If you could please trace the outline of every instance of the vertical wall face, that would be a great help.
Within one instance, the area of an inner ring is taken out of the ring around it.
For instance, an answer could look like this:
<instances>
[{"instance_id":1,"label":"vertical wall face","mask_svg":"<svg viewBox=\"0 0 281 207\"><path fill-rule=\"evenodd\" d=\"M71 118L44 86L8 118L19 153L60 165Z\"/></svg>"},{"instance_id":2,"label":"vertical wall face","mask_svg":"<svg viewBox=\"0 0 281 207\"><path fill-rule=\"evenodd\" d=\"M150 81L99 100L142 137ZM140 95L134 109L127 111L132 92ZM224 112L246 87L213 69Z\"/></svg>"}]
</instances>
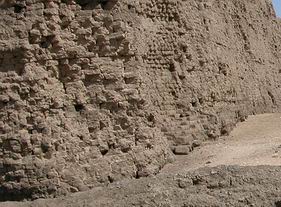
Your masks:
<instances>
[{"instance_id":1,"label":"vertical wall face","mask_svg":"<svg viewBox=\"0 0 281 207\"><path fill-rule=\"evenodd\" d=\"M119 12L119 6L112 1L108 3L98 4L91 4L79 2L84 8L72 1L24 1L21 11L16 10L14 5L7 5L1 10L0 31L1 44L0 63L1 94L0 99L1 108L0 125L1 136L0 141L0 198L4 200L19 200L25 198L35 198L49 195L55 195L84 190L125 178L141 177L156 173L169 161L170 153L168 143L160 129L155 126L148 111L146 111L147 100L140 90L141 78L140 74L141 66L138 59L130 48L131 41L127 35L126 17L122 17Z\"/></svg>"},{"instance_id":2,"label":"vertical wall face","mask_svg":"<svg viewBox=\"0 0 281 207\"><path fill-rule=\"evenodd\" d=\"M0 150L0 197L9 200L54 196L79 191L125 178L146 176L158 172L171 158L170 145L175 146L180 145L189 146L198 141L215 138L222 134L227 134L236 123L244 119L249 114L276 111L280 106L280 25L274 20L271 3L261 0L246 2L236 0L226 1L211 0L205 1L160 0L126 1L87 1L57 0L51 1L27 0L25 1L5 2L1 5L0 28Z\"/></svg>"},{"instance_id":3,"label":"vertical wall face","mask_svg":"<svg viewBox=\"0 0 281 207\"><path fill-rule=\"evenodd\" d=\"M273 21L273 11L270 3L265 1L252 1L248 2L236 1L166 1L144 1L136 4L135 11L141 16L140 25L141 34L139 50L146 68L147 78L144 87L151 104L151 109L157 120L158 125L173 145L190 144L194 139L198 140L215 138L222 134L227 134L237 121L244 120L248 114L270 112L280 107L280 64L279 60L280 36L280 26Z\"/></svg>"}]
</instances>

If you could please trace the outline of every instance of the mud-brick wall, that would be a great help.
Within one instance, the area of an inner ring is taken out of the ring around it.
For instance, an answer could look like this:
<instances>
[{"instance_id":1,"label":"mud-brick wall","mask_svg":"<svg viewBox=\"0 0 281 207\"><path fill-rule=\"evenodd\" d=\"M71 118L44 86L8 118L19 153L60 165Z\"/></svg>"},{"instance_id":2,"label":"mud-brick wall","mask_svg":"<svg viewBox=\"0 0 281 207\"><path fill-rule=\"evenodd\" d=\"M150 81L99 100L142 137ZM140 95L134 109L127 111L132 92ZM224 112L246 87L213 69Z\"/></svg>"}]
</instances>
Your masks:
<instances>
[{"instance_id":1,"label":"mud-brick wall","mask_svg":"<svg viewBox=\"0 0 281 207\"><path fill-rule=\"evenodd\" d=\"M80 191L126 178L137 178L157 173L172 158L170 147L177 153L179 145L187 150L207 139L214 139L222 134L227 134L236 123L245 119L248 114L276 111L280 108L280 23L275 19L271 4L264 0L259 0L247 2L235 0L228 1L208 0L203 1L181 0L111 0L107 1L39 0L18 0L13 1L2 1L0 22L0 200L19 200L54 196Z\"/></svg>"},{"instance_id":2,"label":"mud-brick wall","mask_svg":"<svg viewBox=\"0 0 281 207\"><path fill-rule=\"evenodd\" d=\"M172 145L192 145L192 143L208 139L214 139L221 135L227 135L237 122L245 120L248 115L252 114L276 111L280 110L280 21L276 18L270 1L258 0L248 2L236 0L228 1L213 0L191 1L147 0L128 3L131 11L140 17L136 33L137 49L144 65L142 89L150 103L150 109L157 125L169 140Z\"/></svg>"},{"instance_id":3,"label":"mud-brick wall","mask_svg":"<svg viewBox=\"0 0 281 207\"><path fill-rule=\"evenodd\" d=\"M160 129L150 123L150 115L145 109L147 102L146 97L140 92L140 83L142 78L139 74L139 62L130 46L132 43L127 28L126 16L121 16L119 10L122 4L118 5L112 1L107 4L82 4L83 7L73 1L35 1L28 0L2 5L0 20L0 78L1 82L0 91L0 200L20 200L26 198L34 199L40 197L61 195L70 192L75 192L106 184L125 178L136 178L156 173L170 160L171 154L167 141Z\"/></svg>"}]
</instances>

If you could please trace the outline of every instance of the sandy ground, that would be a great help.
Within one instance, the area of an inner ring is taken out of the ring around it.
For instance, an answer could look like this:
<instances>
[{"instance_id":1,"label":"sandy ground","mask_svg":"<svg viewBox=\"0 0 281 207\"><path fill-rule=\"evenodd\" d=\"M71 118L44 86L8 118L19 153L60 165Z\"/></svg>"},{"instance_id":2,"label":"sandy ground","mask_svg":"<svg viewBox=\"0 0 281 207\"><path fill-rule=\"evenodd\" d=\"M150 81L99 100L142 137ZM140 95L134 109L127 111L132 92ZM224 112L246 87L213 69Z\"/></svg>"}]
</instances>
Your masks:
<instances>
[{"instance_id":1,"label":"sandy ground","mask_svg":"<svg viewBox=\"0 0 281 207\"><path fill-rule=\"evenodd\" d=\"M264 165L281 166L281 114L262 114L264 115L250 116L244 123L239 123L229 136L220 138L219 140L212 142L206 143L201 147L196 149L188 155L181 156L177 156L175 162L166 166L161 173L168 173L177 171L177 172L194 170L203 167L212 167L220 165L229 165L252 166Z\"/></svg>"},{"instance_id":2,"label":"sandy ground","mask_svg":"<svg viewBox=\"0 0 281 207\"><path fill-rule=\"evenodd\" d=\"M280 178L281 174L281 114L264 114L266 115L253 116L243 123L238 124L235 130L227 137L223 137L216 141L207 143L185 156L177 156L176 161L172 164L166 166L158 176L136 179L129 179L113 183L108 186L104 187L95 188L89 191L72 194L65 197L53 199L41 199L30 202L8 202L0 203L0 207L51 207L55 206L64 207L102 207L109 206L120 207L129 206L152 207L165 206L174 207L183 206L198 207L223 206L248 207L252 206L261 207L266 206L281 207L281 182ZM272 165L270 166L261 166L259 165Z\"/></svg>"}]
</instances>

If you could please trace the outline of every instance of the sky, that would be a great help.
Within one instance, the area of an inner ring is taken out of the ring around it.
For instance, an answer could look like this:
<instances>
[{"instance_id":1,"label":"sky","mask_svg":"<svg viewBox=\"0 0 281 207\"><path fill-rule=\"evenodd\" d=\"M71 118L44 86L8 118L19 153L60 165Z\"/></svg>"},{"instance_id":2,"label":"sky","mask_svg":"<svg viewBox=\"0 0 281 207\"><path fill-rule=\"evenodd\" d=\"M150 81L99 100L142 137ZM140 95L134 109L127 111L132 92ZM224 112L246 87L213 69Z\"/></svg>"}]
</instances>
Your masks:
<instances>
[{"instance_id":1,"label":"sky","mask_svg":"<svg viewBox=\"0 0 281 207\"><path fill-rule=\"evenodd\" d=\"M281 0L273 0L273 4L275 9L276 15L279 17L281 17Z\"/></svg>"}]
</instances>

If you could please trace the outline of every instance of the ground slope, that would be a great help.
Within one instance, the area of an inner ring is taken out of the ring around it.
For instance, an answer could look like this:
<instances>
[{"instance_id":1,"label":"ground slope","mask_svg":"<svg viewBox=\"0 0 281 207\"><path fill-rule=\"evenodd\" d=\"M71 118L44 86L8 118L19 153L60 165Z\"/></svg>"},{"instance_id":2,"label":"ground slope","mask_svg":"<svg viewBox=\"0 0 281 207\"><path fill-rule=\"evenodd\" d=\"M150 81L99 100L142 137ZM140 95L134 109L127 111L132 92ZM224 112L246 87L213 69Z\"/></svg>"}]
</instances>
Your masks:
<instances>
[{"instance_id":1,"label":"ground slope","mask_svg":"<svg viewBox=\"0 0 281 207\"><path fill-rule=\"evenodd\" d=\"M139 180L132 180L119 182L111 185L106 188L97 188L87 192L78 193L64 198L41 200L37 200L33 202L9 203L0 203L0 207L50 207L54 206L67 207L105 207L109 206L120 207L128 206L147 207L218 207L230 206L235 207L254 207L280 207L281 201L281 189L280 185L281 167L275 167L262 166L254 167L222 166L214 168L206 168L190 173L183 173L175 175L164 175L151 178L142 178Z\"/></svg>"},{"instance_id":2,"label":"ground slope","mask_svg":"<svg viewBox=\"0 0 281 207\"><path fill-rule=\"evenodd\" d=\"M267 114L255 116L251 116L246 121L241 123L226 137L221 137L218 141L214 142L204 143L204 145L195 150L188 155L178 156L175 162L166 166L161 172L164 173L175 173L183 171L189 171L197 169L201 167L212 167L220 165L258 166L263 165L281 166L281 114Z\"/></svg>"},{"instance_id":3,"label":"ground slope","mask_svg":"<svg viewBox=\"0 0 281 207\"><path fill-rule=\"evenodd\" d=\"M280 114L267 114L248 118L249 120L239 125L231 134L227 139L211 143L195 150L190 155L184 156L179 156L176 162L165 167L158 176L143 178L136 180L126 180L104 187L81 193L77 193L66 197L55 199L39 200L31 202L14 203L8 202L0 204L0 206L11 207L49 207L53 206L68 207L75 206L80 207L93 207L112 206L117 207L130 206L149 207L153 206L182 207L208 207L212 206L259 207L281 207L281 183L280 179L281 173L281 157L279 153L281 141L281 118ZM207 165L206 161L211 161ZM203 167L208 165L213 167Z\"/></svg>"}]
</instances>

